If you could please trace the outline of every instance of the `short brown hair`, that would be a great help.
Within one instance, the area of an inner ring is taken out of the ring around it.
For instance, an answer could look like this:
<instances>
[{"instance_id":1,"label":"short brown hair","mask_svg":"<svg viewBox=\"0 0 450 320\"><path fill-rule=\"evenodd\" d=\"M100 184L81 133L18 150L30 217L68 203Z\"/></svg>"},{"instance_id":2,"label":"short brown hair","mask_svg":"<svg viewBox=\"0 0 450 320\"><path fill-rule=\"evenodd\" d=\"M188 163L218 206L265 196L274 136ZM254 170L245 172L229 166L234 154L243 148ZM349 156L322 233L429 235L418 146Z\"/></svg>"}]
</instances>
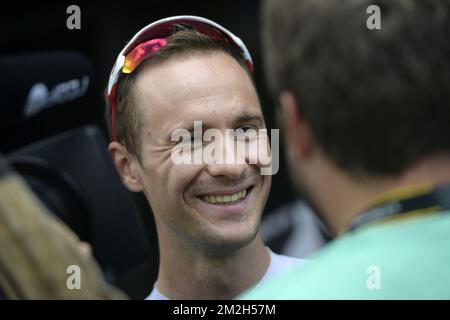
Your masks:
<instances>
[{"instance_id":1,"label":"short brown hair","mask_svg":"<svg viewBox=\"0 0 450 320\"><path fill-rule=\"evenodd\" d=\"M421 158L436 153L450 153L450 0L266 0L262 18L265 66L269 85L276 97L283 90L290 90L296 97L301 113L309 123L321 146L330 159L348 172L366 175L396 175ZM365 12L370 5L379 5L381 13L381 30L370 30L365 26L369 15Z\"/></svg>"},{"instance_id":2,"label":"short brown hair","mask_svg":"<svg viewBox=\"0 0 450 320\"><path fill-rule=\"evenodd\" d=\"M117 85L117 106L116 122L117 138L127 149L131 154L136 155L140 161L140 129L141 127L139 109L137 108L134 90L134 84L138 75L144 66L147 66L159 64L173 57L183 54L198 52L204 52L221 51L230 55L249 73L245 60L237 48L232 45L222 41L217 40L197 32L192 26L184 25L174 25L174 32L171 36L167 38L168 44L162 48L139 66L130 74L120 74ZM106 97L106 104L105 117L107 122L110 138L112 139L111 116L111 105Z\"/></svg>"}]
</instances>

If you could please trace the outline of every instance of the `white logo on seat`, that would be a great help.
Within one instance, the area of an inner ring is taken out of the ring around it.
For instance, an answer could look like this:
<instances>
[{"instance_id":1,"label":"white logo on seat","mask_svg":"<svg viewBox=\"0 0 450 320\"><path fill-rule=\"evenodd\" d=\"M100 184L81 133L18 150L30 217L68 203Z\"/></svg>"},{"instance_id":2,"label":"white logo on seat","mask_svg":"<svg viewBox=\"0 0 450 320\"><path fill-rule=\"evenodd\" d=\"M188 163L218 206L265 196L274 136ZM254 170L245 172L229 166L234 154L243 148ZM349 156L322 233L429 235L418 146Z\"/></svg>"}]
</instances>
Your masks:
<instances>
[{"instance_id":1,"label":"white logo on seat","mask_svg":"<svg viewBox=\"0 0 450 320\"><path fill-rule=\"evenodd\" d=\"M86 92L88 88L90 79L87 75L80 79L75 79L55 85L50 92L48 88L45 84L40 82L33 85L29 93L25 104L24 113L25 118L29 118L40 112L44 109L51 107L58 104L62 104L76 99L83 96Z\"/></svg>"}]
</instances>

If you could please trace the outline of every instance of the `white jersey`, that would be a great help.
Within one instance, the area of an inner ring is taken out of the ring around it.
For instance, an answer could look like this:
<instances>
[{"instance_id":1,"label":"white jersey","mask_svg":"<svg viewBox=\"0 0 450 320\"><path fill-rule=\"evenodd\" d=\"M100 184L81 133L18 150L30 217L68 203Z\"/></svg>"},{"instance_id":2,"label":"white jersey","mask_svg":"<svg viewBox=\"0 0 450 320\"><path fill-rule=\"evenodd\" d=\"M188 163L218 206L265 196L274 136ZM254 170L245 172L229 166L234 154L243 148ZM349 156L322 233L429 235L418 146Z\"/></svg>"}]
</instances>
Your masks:
<instances>
[{"instance_id":1,"label":"white jersey","mask_svg":"<svg viewBox=\"0 0 450 320\"><path fill-rule=\"evenodd\" d=\"M308 260L291 257L286 256L275 253L268 248L270 255L270 262L269 266L264 275L261 279L255 286L255 287L268 280L269 279L286 271L290 268L304 262ZM145 300L170 300L161 293L157 290L156 282L151 293Z\"/></svg>"}]
</instances>

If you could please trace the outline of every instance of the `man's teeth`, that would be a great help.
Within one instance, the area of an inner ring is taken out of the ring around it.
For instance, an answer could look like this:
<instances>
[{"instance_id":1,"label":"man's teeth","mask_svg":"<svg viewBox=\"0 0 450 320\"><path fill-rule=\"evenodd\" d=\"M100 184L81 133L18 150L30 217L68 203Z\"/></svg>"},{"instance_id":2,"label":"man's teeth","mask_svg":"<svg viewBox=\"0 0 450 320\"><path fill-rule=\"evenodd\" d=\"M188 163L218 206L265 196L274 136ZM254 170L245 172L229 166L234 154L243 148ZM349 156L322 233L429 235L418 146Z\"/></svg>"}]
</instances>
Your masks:
<instances>
[{"instance_id":1,"label":"man's teeth","mask_svg":"<svg viewBox=\"0 0 450 320\"><path fill-rule=\"evenodd\" d=\"M224 204L238 201L244 198L245 198L246 194L247 194L247 190L243 190L243 191L238 192L231 195L221 195L223 196L217 195L218 196L212 195L208 195L202 196L202 199L207 202L213 204L219 203L220 204Z\"/></svg>"}]
</instances>

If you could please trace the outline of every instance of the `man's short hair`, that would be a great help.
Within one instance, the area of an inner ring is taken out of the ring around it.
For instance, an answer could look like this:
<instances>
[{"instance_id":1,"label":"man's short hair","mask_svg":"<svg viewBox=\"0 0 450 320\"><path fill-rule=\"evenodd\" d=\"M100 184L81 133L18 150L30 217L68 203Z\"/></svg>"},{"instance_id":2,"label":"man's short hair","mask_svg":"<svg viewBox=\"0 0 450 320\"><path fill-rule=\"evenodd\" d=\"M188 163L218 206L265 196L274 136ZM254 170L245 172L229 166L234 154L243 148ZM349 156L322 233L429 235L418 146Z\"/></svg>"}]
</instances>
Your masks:
<instances>
[{"instance_id":1,"label":"man's short hair","mask_svg":"<svg viewBox=\"0 0 450 320\"><path fill-rule=\"evenodd\" d=\"M340 167L348 172L366 175L398 175L416 160L431 154L450 151L450 8L448 0L267 0L263 10L263 39L268 85L277 97L284 89L290 90L296 97L301 113L309 123L324 152ZM365 12L370 5L378 5L381 10L381 29L369 30L365 23L371 14Z\"/></svg>"},{"instance_id":2,"label":"man's short hair","mask_svg":"<svg viewBox=\"0 0 450 320\"><path fill-rule=\"evenodd\" d=\"M198 32L190 25L174 25L175 30L173 34L167 38L168 44L138 66L132 73L128 74L121 73L118 80L117 87L117 123L116 127L118 140L127 148L127 151L136 156L141 161L141 153L140 128L141 130L140 116L142 111L137 107L134 86L137 77L142 69L148 66L160 64L174 57L186 54L201 52L210 52L221 51L230 55L250 74L246 62L242 55L235 46L209 37ZM112 139L111 118L111 106L106 94L106 103L105 118L107 122L110 139Z\"/></svg>"}]
</instances>

